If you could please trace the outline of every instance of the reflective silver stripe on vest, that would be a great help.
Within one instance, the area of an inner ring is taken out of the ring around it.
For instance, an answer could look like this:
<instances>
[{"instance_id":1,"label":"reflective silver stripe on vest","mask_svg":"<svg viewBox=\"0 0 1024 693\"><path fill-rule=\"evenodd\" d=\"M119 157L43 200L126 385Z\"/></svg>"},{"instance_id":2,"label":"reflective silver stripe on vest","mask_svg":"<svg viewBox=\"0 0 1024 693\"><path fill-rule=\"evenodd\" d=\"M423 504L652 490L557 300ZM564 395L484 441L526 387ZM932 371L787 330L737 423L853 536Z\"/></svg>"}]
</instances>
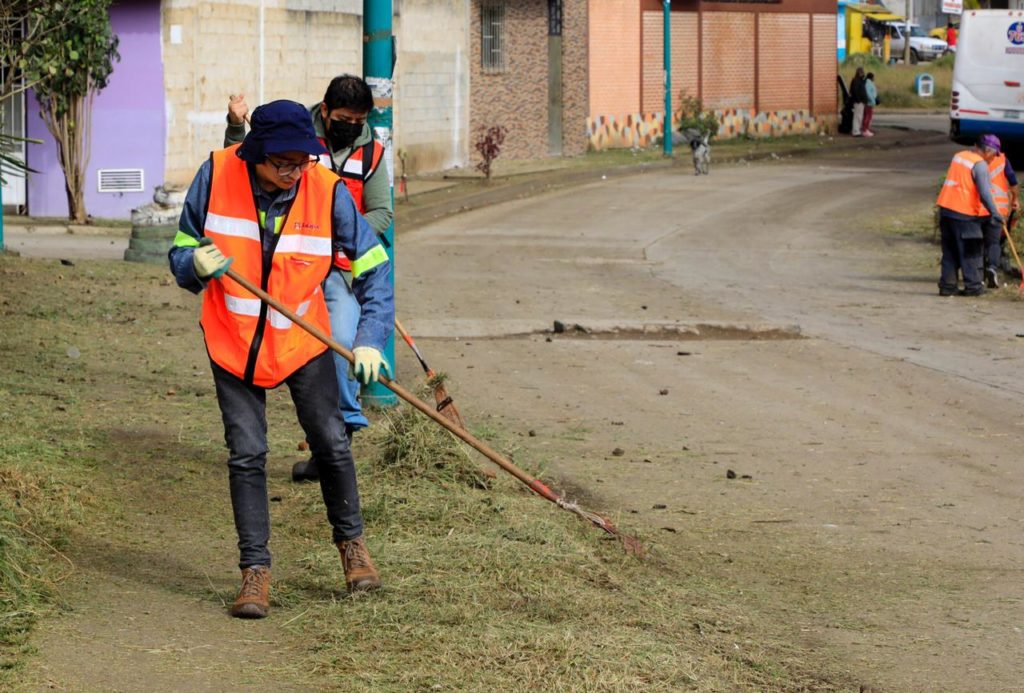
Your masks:
<instances>
[{"instance_id":1,"label":"reflective silver stripe on vest","mask_svg":"<svg viewBox=\"0 0 1024 693\"><path fill-rule=\"evenodd\" d=\"M954 156L953 162L972 170L976 163L964 158L958 156Z\"/></svg>"},{"instance_id":2,"label":"reflective silver stripe on vest","mask_svg":"<svg viewBox=\"0 0 1024 693\"><path fill-rule=\"evenodd\" d=\"M317 256L332 256L332 251L331 237L318 237L299 234L282 234L279 239L275 249L275 253L299 253Z\"/></svg>"},{"instance_id":3,"label":"reflective silver stripe on vest","mask_svg":"<svg viewBox=\"0 0 1024 693\"><path fill-rule=\"evenodd\" d=\"M259 317L262 301L257 298L243 298L224 293L225 305L229 312L248 317ZM273 308L268 308L268 321L270 326L276 329L285 330L289 329L293 324L291 320ZM295 313L301 318L306 314L311 304L311 299L303 302L295 309ZM319 292L319 286L316 291Z\"/></svg>"},{"instance_id":4,"label":"reflective silver stripe on vest","mask_svg":"<svg viewBox=\"0 0 1024 693\"><path fill-rule=\"evenodd\" d=\"M271 307L268 311L268 321L271 327L281 330L286 330L292 327L292 321L288 318ZM307 300L301 303L294 311L299 317L303 317L309 309L311 302Z\"/></svg>"},{"instance_id":5,"label":"reflective silver stripe on vest","mask_svg":"<svg viewBox=\"0 0 1024 693\"><path fill-rule=\"evenodd\" d=\"M362 160L355 160L351 157L346 160L343 167L343 171L346 173L362 177L363 169L363 164Z\"/></svg>"},{"instance_id":6,"label":"reflective silver stripe on vest","mask_svg":"<svg viewBox=\"0 0 1024 693\"><path fill-rule=\"evenodd\" d=\"M245 238L256 241L260 241L260 233L258 224L254 220L224 216L212 212L207 214L205 226L206 230L224 235Z\"/></svg>"},{"instance_id":7,"label":"reflective silver stripe on vest","mask_svg":"<svg viewBox=\"0 0 1024 693\"><path fill-rule=\"evenodd\" d=\"M260 299L254 298L243 298L224 293L225 306L229 312L250 317L258 317L260 311L261 303Z\"/></svg>"}]
</instances>

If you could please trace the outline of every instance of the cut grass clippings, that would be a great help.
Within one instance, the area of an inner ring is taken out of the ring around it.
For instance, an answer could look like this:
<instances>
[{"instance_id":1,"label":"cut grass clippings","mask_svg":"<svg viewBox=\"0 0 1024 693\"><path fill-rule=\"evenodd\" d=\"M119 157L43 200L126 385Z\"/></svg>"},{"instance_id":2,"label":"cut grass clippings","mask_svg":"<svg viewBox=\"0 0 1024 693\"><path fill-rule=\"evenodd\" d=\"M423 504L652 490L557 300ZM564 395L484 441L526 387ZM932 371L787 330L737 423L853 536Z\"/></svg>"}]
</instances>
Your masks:
<instances>
[{"instance_id":1,"label":"cut grass clippings","mask_svg":"<svg viewBox=\"0 0 1024 693\"><path fill-rule=\"evenodd\" d=\"M774 635L720 584L657 546L646 561L627 556L618 543L574 516L536 497L505 475L490 479L480 473L477 459L450 435L405 407L377 415L371 429L355 437L368 546L381 570L385 588L369 595L346 596L339 556L331 543L318 487L290 483L286 473L302 435L282 389L268 394L274 563L273 619L291 640L276 643L282 656L246 673L251 683L267 672L306 671L325 688L368 690L829 690L847 688L850 682L811 663L811 653ZM1 565L5 618L17 624L0 687L26 685L15 666L27 657L25 633L56 597L72 560L80 570L132 576L143 591L133 597L144 610L164 591L189 595L196 609L223 613L236 558L224 469L223 432L198 325L198 299L172 285L163 268L116 262L78 262L71 268L55 262L0 256L0 310L11 329L0 332L0 474L4 507ZM172 579L163 579L165 558L177 567Z\"/></svg>"}]
</instances>

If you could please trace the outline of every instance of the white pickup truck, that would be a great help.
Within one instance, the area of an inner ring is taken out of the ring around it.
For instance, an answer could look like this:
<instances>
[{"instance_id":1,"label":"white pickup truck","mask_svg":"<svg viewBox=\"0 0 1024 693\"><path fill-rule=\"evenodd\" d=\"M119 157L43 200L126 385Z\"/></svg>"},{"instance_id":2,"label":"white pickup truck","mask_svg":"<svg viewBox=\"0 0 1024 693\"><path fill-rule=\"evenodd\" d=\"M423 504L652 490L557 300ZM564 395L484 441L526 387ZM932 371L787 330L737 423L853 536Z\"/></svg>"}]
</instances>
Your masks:
<instances>
[{"instance_id":1,"label":"white pickup truck","mask_svg":"<svg viewBox=\"0 0 1024 693\"><path fill-rule=\"evenodd\" d=\"M911 23L910 28L910 47L911 51L910 62L914 64L923 61L930 61L939 58L949 49L945 41L928 36L918 25ZM890 53L893 57L899 58L903 56L905 48L905 35L907 27L906 22L886 22L889 29L891 38Z\"/></svg>"}]
</instances>

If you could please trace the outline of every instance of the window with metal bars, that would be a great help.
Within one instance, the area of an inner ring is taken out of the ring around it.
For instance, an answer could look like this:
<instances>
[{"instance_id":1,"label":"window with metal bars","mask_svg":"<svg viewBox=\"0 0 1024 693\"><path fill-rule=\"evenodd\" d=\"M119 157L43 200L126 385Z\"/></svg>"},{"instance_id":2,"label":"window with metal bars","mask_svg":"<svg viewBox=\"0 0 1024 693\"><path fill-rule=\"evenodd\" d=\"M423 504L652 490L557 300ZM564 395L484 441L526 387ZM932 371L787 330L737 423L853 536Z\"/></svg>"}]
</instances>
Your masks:
<instances>
[{"instance_id":1,"label":"window with metal bars","mask_svg":"<svg viewBox=\"0 0 1024 693\"><path fill-rule=\"evenodd\" d=\"M563 0L548 0L549 36L561 36L563 32Z\"/></svg>"},{"instance_id":2,"label":"window with metal bars","mask_svg":"<svg viewBox=\"0 0 1024 693\"><path fill-rule=\"evenodd\" d=\"M482 0L481 5L481 64L484 71L493 73L502 72L507 68L506 43L506 3L502 0Z\"/></svg>"}]
</instances>

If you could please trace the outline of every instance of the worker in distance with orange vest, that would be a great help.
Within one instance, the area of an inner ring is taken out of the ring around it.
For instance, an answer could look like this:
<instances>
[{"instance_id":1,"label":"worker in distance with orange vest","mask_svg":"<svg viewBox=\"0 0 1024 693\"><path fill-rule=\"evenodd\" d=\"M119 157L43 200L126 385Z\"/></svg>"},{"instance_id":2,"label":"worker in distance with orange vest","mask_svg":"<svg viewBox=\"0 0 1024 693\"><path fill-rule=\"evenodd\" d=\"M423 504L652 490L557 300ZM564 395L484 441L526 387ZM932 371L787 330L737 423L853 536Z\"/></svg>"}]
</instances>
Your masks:
<instances>
[{"instance_id":1,"label":"worker in distance with orange vest","mask_svg":"<svg viewBox=\"0 0 1024 693\"><path fill-rule=\"evenodd\" d=\"M1004 220L997 208L992 196L988 165L998 153L998 140L993 147L990 135L981 136L975 148L958 152L952 159L937 201L940 212L940 225L942 253L940 278L938 284L940 296L951 296L958 293L958 271L962 272L964 285L961 295L978 296L985 292L982 278L983 248L983 225L986 216L1001 224Z\"/></svg>"},{"instance_id":2,"label":"worker in distance with orange vest","mask_svg":"<svg viewBox=\"0 0 1024 693\"><path fill-rule=\"evenodd\" d=\"M1018 180L1009 160L1001 150L1001 143L995 135L986 135L983 139L990 148L994 148L997 153L988 164L992 196L1001 217L1010 225L1011 216L1019 209L1019 189ZM1003 222L989 216L984 224L985 248L985 275L986 283L989 288L999 288L998 268L1002 257Z\"/></svg>"},{"instance_id":3,"label":"worker in distance with orange vest","mask_svg":"<svg viewBox=\"0 0 1024 693\"><path fill-rule=\"evenodd\" d=\"M353 75L344 74L334 78L328 86L321 103L308 107L317 136L330 153L320 157L320 162L340 176L345 183L360 213L364 215L372 228L382 237L393 221L390 179L383 163L384 147L374 137L366 119L373 107L373 95L365 80ZM343 254L337 254L333 268L324 285L324 292L330 317L332 338L351 350L361 310L352 290L351 266ZM345 424L345 431L350 440L353 433L369 425L359 402L359 383L350 377L347 364L341 356L336 356L340 404ZM245 118L249 110L243 95L230 96L225 135L225 147L240 142L245 134ZM315 481L318 477L318 468L310 459L298 462L293 466L292 475L294 481Z\"/></svg>"},{"instance_id":4,"label":"worker in distance with orange vest","mask_svg":"<svg viewBox=\"0 0 1024 693\"><path fill-rule=\"evenodd\" d=\"M203 295L201 323L225 430L231 499L239 546L242 587L229 612L237 618L263 618L269 609L271 555L268 548L270 528L265 466L267 453L266 390L287 384L319 472L321 491L350 592L378 588L380 577L365 545L354 463L339 406L334 358L325 345L225 275L229 266L325 333L330 329L322 287L338 251L351 260L353 293L362 307L355 338L353 373L365 385L389 370L381 352L395 324L390 259L339 178L316 161L325 151L302 104L279 100L257 108L252 115L252 130L241 144L213 152L199 170L188 191L177 234L168 259L179 286Z\"/></svg>"}]
</instances>

